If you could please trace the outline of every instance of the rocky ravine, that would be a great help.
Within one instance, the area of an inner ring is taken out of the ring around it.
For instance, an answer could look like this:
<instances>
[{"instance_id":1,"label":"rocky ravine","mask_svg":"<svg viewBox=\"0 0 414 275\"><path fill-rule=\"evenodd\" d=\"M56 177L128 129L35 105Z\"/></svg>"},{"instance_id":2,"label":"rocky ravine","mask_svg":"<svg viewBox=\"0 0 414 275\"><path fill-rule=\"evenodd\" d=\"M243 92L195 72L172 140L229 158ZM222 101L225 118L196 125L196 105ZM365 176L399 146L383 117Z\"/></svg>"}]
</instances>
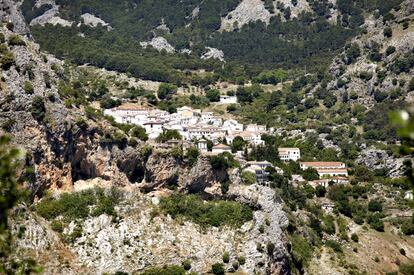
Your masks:
<instances>
[{"instance_id":1,"label":"rocky ravine","mask_svg":"<svg viewBox=\"0 0 414 275\"><path fill-rule=\"evenodd\" d=\"M251 205L256 208L253 220L246 223L238 229L213 227L205 229L191 222L174 220L169 216L160 215L153 217L152 212L158 203L158 199L149 195L144 195L135 189L126 193L128 198L117 208L119 219L114 222L113 218L104 214L98 217L85 220L81 224L83 234L73 243L63 244L59 236L51 230L47 222L29 212L25 212L21 218L19 225L14 224L16 232L20 226L25 226L25 233L18 241L18 252L34 256L44 266L46 275L64 272L68 274L76 274L81 270L86 274L121 271L128 272L139 272L150 266L169 264L176 264L180 265L182 261L190 259L192 263L192 271L199 273L208 272L213 263L220 262L224 252L228 252L231 256L230 263L226 265L227 270L232 270L231 263L237 260L237 256L246 256L246 262L240 269L248 274L289 274L286 245L282 230L289 223L282 209L282 203L276 199L274 191L270 188L257 185L245 186L236 184L231 186L228 195L234 199ZM257 250L257 244L265 245L271 242L276 245L272 255ZM74 229L76 223L72 222L63 233L70 234ZM271 221L265 227L265 232L261 233L258 228L265 224L265 220Z\"/></svg>"}]
</instances>

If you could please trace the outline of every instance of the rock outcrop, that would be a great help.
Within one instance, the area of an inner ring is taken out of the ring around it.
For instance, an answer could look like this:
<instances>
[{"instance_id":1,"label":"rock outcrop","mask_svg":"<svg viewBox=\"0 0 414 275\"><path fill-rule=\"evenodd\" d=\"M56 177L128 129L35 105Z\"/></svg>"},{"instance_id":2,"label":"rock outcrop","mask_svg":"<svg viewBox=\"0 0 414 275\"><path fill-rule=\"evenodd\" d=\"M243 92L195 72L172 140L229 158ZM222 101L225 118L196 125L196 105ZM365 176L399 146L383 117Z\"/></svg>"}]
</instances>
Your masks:
<instances>
[{"instance_id":1,"label":"rock outcrop","mask_svg":"<svg viewBox=\"0 0 414 275\"><path fill-rule=\"evenodd\" d=\"M221 61L225 61L224 58L224 52L218 49L210 47L206 47L207 51L207 52L202 55L201 58L202 59L217 59Z\"/></svg>"},{"instance_id":2,"label":"rock outcrop","mask_svg":"<svg viewBox=\"0 0 414 275\"><path fill-rule=\"evenodd\" d=\"M175 48L163 37L159 36L158 37L154 37L151 41L147 42L140 42L140 45L144 48L148 48L146 47L151 46L158 51L160 51L164 50L169 53L171 53L175 52Z\"/></svg>"},{"instance_id":3,"label":"rock outcrop","mask_svg":"<svg viewBox=\"0 0 414 275\"><path fill-rule=\"evenodd\" d=\"M373 148L370 148L361 152L356 160L356 164L362 164L369 168L370 170L374 170L385 169L389 177L394 178L402 177L404 172L404 158L395 158L391 155L389 155L386 151Z\"/></svg>"}]
</instances>

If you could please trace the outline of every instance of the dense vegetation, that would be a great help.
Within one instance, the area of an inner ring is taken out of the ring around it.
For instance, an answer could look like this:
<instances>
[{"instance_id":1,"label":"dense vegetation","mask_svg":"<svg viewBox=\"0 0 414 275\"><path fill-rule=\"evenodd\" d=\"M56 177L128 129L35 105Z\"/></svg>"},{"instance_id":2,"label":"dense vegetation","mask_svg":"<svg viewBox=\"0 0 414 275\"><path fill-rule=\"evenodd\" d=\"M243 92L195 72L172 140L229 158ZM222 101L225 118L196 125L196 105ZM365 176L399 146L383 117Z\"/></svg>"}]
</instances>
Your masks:
<instances>
[{"instance_id":1,"label":"dense vegetation","mask_svg":"<svg viewBox=\"0 0 414 275\"><path fill-rule=\"evenodd\" d=\"M206 202L196 195L181 195L177 194L161 200L160 207L163 212L170 215L174 218L180 217L188 219L203 226L226 226L239 227L244 223L252 219L253 217L252 209L246 205L232 201L208 201Z\"/></svg>"},{"instance_id":2,"label":"dense vegetation","mask_svg":"<svg viewBox=\"0 0 414 275\"><path fill-rule=\"evenodd\" d=\"M265 69L271 69L281 66L296 68L307 65L310 70L316 71L327 64L336 51L345 45L346 40L358 32L359 27L364 21L363 12L373 13L378 7L380 15L387 15L390 10L400 4L401 0L388 1L384 4L378 1L340 1L336 4L340 14L335 25L329 22L329 9L334 7L322 0L310 1L313 12L303 12L296 18L291 18L290 13L283 7L279 7L284 12L285 22L281 17L273 16L268 27L262 22L253 22L234 32L217 32L221 23L221 17L225 15L239 4L239 0L213 1L119 1L89 1L79 0L75 1L57 0L62 17L75 22L72 27L52 26L32 27L33 35L45 50L79 64L88 63L105 68L129 73L135 76L155 80L171 82L179 84L193 80L181 70L207 69L215 71L216 78L237 80L257 76ZM191 48L191 55L159 53L152 49L144 49L139 46L139 42L151 39L155 35L162 35L178 50ZM110 24L117 31L108 31L106 27L91 28L85 25L77 27L77 23L81 21L80 15L87 12L94 14ZM213 46L223 51L228 62L223 70L219 61L206 61L200 60L199 56L203 54L206 46ZM49 4L38 8L33 8L35 0L25 0L22 6L23 13L28 22L49 8ZM157 28L163 22L168 26L170 32ZM193 18L192 13L197 6L200 12Z\"/></svg>"}]
</instances>

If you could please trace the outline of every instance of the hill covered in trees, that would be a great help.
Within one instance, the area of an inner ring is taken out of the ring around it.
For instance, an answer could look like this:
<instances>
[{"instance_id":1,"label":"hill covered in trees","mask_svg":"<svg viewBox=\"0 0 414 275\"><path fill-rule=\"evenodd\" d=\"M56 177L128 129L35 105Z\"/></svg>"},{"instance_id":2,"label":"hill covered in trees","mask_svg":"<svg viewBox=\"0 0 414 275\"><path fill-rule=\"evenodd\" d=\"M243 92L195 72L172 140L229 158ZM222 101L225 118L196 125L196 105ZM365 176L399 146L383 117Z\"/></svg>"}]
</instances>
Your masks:
<instances>
[{"instance_id":1,"label":"hill covered in trees","mask_svg":"<svg viewBox=\"0 0 414 275\"><path fill-rule=\"evenodd\" d=\"M217 78L225 79L250 78L264 70L279 67L302 69L306 65L308 70L315 71L326 68L332 58L345 44L352 37L361 32L366 17L390 17L391 9L399 9L400 0L386 1L340 0L335 4L325 0L289 1L283 3L275 1L230 0L222 1L160 1L109 1L57 0L58 12L55 16L65 20L72 24L40 24L32 24L33 35L43 49L61 57L67 58L78 64L88 63L109 69L130 73L135 76L155 80L179 83L188 82L189 76L183 71L203 69L215 72ZM39 5L33 0L25 0L22 6L23 15L28 23L53 8L51 4ZM139 43L150 40L155 37L163 37L175 49L174 53L160 52L150 47L144 48ZM208 47L213 47L223 52L226 63L224 70L220 61L211 59L205 60L199 58L208 52ZM111 29L101 24L92 25L85 23L83 14L92 14L107 23ZM222 28L224 20L232 17L237 10L238 21L235 21L230 32ZM241 8L258 7L263 6L263 11L253 14Z\"/></svg>"}]
</instances>

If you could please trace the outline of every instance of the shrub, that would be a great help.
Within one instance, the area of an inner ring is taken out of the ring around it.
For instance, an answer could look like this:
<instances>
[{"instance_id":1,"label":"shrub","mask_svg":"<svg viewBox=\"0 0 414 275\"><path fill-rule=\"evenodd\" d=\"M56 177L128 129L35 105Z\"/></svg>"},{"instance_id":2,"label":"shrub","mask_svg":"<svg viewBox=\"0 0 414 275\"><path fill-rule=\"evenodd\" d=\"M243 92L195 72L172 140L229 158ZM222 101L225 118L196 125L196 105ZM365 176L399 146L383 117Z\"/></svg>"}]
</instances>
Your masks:
<instances>
[{"instance_id":1,"label":"shrub","mask_svg":"<svg viewBox=\"0 0 414 275\"><path fill-rule=\"evenodd\" d=\"M185 275L186 273L185 269L181 266L173 265L168 266L166 265L162 267L155 267L147 269L141 274L143 275Z\"/></svg>"},{"instance_id":2,"label":"shrub","mask_svg":"<svg viewBox=\"0 0 414 275\"><path fill-rule=\"evenodd\" d=\"M407 263L409 264L404 264L400 265L399 270L399 272L403 275L410 275L414 274L414 264L412 263Z\"/></svg>"},{"instance_id":3,"label":"shrub","mask_svg":"<svg viewBox=\"0 0 414 275\"><path fill-rule=\"evenodd\" d=\"M359 242L359 238L357 234L355 233L354 232L351 236L351 240L353 240L355 242Z\"/></svg>"},{"instance_id":4,"label":"shrub","mask_svg":"<svg viewBox=\"0 0 414 275\"><path fill-rule=\"evenodd\" d=\"M406 235L414 235L414 225L411 221L407 221L402 224L401 229L402 233Z\"/></svg>"},{"instance_id":5,"label":"shrub","mask_svg":"<svg viewBox=\"0 0 414 275\"><path fill-rule=\"evenodd\" d=\"M195 195L185 195L175 194L168 198L161 199L160 207L163 212L170 215L174 218L179 217L185 217L203 226L217 226L227 225L237 227L250 220L253 218L253 213L251 208L238 202L218 200L205 202L199 197Z\"/></svg>"},{"instance_id":6,"label":"shrub","mask_svg":"<svg viewBox=\"0 0 414 275\"><path fill-rule=\"evenodd\" d=\"M148 140L148 136L145 129L141 126L138 125L131 129L131 136L140 139L138 140L146 141Z\"/></svg>"},{"instance_id":7,"label":"shrub","mask_svg":"<svg viewBox=\"0 0 414 275\"><path fill-rule=\"evenodd\" d=\"M6 24L6 28L11 31L13 31L14 27L14 24L11 22L7 22Z\"/></svg>"},{"instance_id":8,"label":"shrub","mask_svg":"<svg viewBox=\"0 0 414 275\"><path fill-rule=\"evenodd\" d=\"M249 185L254 184L256 181L256 176L253 172L247 171L243 171L241 177L244 184Z\"/></svg>"},{"instance_id":9,"label":"shrub","mask_svg":"<svg viewBox=\"0 0 414 275\"><path fill-rule=\"evenodd\" d=\"M224 252L223 256L222 257L223 262L225 263L229 263L230 259L230 256L228 252Z\"/></svg>"},{"instance_id":10,"label":"shrub","mask_svg":"<svg viewBox=\"0 0 414 275\"><path fill-rule=\"evenodd\" d=\"M399 251L401 255L405 256L406 254L406 252L404 248L400 248Z\"/></svg>"},{"instance_id":11,"label":"shrub","mask_svg":"<svg viewBox=\"0 0 414 275\"><path fill-rule=\"evenodd\" d=\"M199 150L195 147L192 147L187 150L186 155L188 162L191 167L195 165L197 162L198 158L200 154Z\"/></svg>"},{"instance_id":12,"label":"shrub","mask_svg":"<svg viewBox=\"0 0 414 275\"><path fill-rule=\"evenodd\" d=\"M310 243L306 239L299 235L293 235L290 237L290 241L292 246L292 259L296 267L297 266L304 267L308 266L309 263L312 258L313 254L313 248Z\"/></svg>"},{"instance_id":13,"label":"shrub","mask_svg":"<svg viewBox=\"0 0 414 275\"><path fill-rule=\"evenodd\" d=\"M46 108L42 97L40 96L35 96L33 99L31 109L31 113L34 118L39 122L41 122L44 120L46 112Z\"/></svg>"},{"instance_id":14,"label":"shrub","mask_svg":"<svg viewBox=\"0 0 414 275\"><path fill-rule=\"evenodd\" d=\"M240 265L244 265L246 261L246 258L243 256L239 256L237 259L237 260Z\"/></svg>"},{"instance_id":15,"label":"shrub","mask_svg":"<svg viewBox=\"0 0 414 275\"><path fill-rule=\"evenodd\" d=\"M267 251L268 255L273 255L274 249L275 251L275 247L274 243L268 242L266 248L267 246Z\"/></svg>"},{"instance_id":16,"label":"shrub","mask_svg":"<svg viewBox=\"0 0 414 275\"><path fill-rule=\"evenodd\" d=\"M238 270L239 266L239 263L238 262L234 262L233 261L232 266L234 270Z\"/></svg>"},{"instance_id":17,"label":"shrub","mask_svg":"<svg viewBox=\"0 0 414 275\"><path fill-rule=\"evenodd\" d=\"M414 91L414 78L412 78L409 83L408 86L408 91Z\"/></svg>"},{"instance_id":18,"label":"shrub","mask_svg":"<svg viewBox=\"0 0 414 275\"><path fill-rule=\"evenodd\" d=\"M220 101L220 91L216 89L211 89L206 92L206 96L210 102L216 102Z\"/></svg>"},{"instance_id":19,"label":"shrub","mask_svg":"<svg viewBox=\"0 0 414 275\"><path fill-rule=\"evenodd\" d=\"M7 70L13 65L15 64L15 59L13 53L9 52L7 52L1 56L0 60L0 64L2 69Z\"/></svg>"},{"instance_id":20,"label":"shrub","mask_svg":"<svg viewBox=\"0 0 414 275\"><path fill-rule=\"evenodd\" d=\"M114 206L120 202L121 196L122 194L115 188L111 189L107 195L105 194L104 189L97 188L74 193L64 193L57 199L49 197L44 198L34 207L39 215L48 220L55 219L60 216L61 216L68 221L76 219L84 219L90 216L98 216L104 213L111 215L115 215Z\"/></svg>"},{"instance_id":21,"label":"shrub","mask_svg":"<svg viewBox=\"0 0 414 275\"><path fill-rule=\"evenodd\" d=\"M383 208L382 203L378 200L371 200L370 202L369 200L368 206L368 210L372 212L382 212Z\"/></svg>"},{"instance_id":22,"label":"shrub","mask_svg":"<svg viewBox=\"0 0 414 275\"><path fill-rule=\"evenodd\" d=\"M5 41L5 35L2 33L0 33L0 43L4 43Z\"/></svg>"},{"instance_id":23,"label":"shrub","mask_svg":"<svg viewBox=\"0 0 414 275\"><path fill-rule=\"evenodd\" d=\"M157 142L166 142L166 141L175 139L176 140L181 140L182 138L180 134L177 130L165 130L164 132L159 135L156 139Z\"/></svg>"},{"instance_id":24,"label":"shrub","mask_svg":"<svg viewBox=\"0 0 414 275\"><path fill-rule=\"evenodd\" d=\"M369 215L367 221L370 226L374 229L378 231L383 232L384 230L384 225L383 221L382 221L379 213L376 213Z\"/></svg>"},{"instance_id":25,"label":"shrub","mask_svg":"<svg viewBox=\"0 0 414 275\"><path fill-rule=\"evenodd\" d=\"M216 275L224 275L225 273L224 265L221 263L216 263L212 265L212 273Z\"/></svg>"},{"instance_id":26,"label":"shrub","mask_svg":"<svg viewBox=\"0 0 414 275\"><path fill-rule=\"evenodd\" d=\"M24 90L26 94L33 94L34 92L34 88L31 82L27 81L25 81L24 86Z\"/></svg>"},{"instance_id":27,"label":"shrub","mask_svg":"<svg viewBox=\"0 0 414 275\"><path fill-rule=\"evenodd\" d=\"M326 193L327 192L325 187L321 185L318 185L315 189L315 193L317 197L324 197Z\"/></svg>"},{"instance_id":28,"label":"shrub","mask_svg":"<svg viewBox=\"0 0 414 275\"><path fill-rule=\"evenodd\" d=\"M19 35L11 35L9 39L9 45L14 46L25 46L26 44L23 40Z\"/></svg>"},{"instance_id":29,"label":"shrub","mask_svg":"<svg viewBox=\"0 0 414 275\"><path fill-rule=\"evenodd\" d=\"M159 85L158 92L158 98L162 100L166 99L167 100L171 99L173 95L177 92L177 86L171 84L165 83L163 83Z\"/></svg>"},{"instance_id":30,"label":"shrub","mask_svg":"<svg viewBox=\"0 0 414 275\"><path fill-rule=\"evenodd\" d=\"M392 54L396 51L396 48L393 46L389 46L388 48L387 46L386 53L387 57L388 56Z\"/></svg>"},{"instance_id":31,"label":"shrub","mask_svg":"<svg viewBox=\"0 0 414 275\"><path fill-rule=\"evenodd\" d=\"M392 37L393 33L391 28L390 27L386 27L383 31L384 36L390 38L388 37Z\"/></svg>"},{"instance_id":32,"label":"shrub","mask_svg":"<svg viewBox=\"0 0 414 275\"><path fill-rule=\"evenodd\" d=\"M191 269L191 261L187 259L188 260L186 260L182 262L182 267L185 268L183 269L187 271Z\"/></svg>"},{"instance_id":33,"label":"shrub","mask_svg":"<svg viewBox=\"0 0 414 275\"><path fill-rule=\"evenodd\" d=\"M336 252L341 252L343 251L341 245L341 244L336 241L332 240L327 240L325 243L326 246L331 248Z\"/></svg>"},{"instance_id":34,"label":"shrub","mask_svg":"<svg viewBox=\"0 0 414 275\"><path fill-rule=\"evenodd\" d=\"M51 226L52 230L53 230L57 232L62 233L63 231L63 223L57 220L53 220L51 223Z\"/></svg>"}]
</instances>

